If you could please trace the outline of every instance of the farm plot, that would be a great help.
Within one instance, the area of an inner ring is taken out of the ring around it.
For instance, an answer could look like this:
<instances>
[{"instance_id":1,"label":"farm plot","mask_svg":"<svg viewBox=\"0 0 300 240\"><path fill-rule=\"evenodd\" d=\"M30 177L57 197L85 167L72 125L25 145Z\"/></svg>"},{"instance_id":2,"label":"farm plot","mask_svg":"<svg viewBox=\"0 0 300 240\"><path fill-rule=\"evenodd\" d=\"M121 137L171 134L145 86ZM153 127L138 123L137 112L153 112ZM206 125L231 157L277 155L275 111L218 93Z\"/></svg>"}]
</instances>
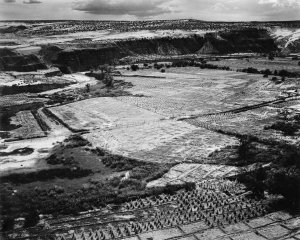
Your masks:
<instances>
[{"instance_id":1,"label":"farm plot","mask_svg":"<svg viewBox=\"0 0 300 240\"><path fill-rule=\"evenodd\" d=\"M118 101L113 98L107 97L100 98L95 98L60 106L57 107L47 108L71 129L78 130L82 130L95 129L100 128L100 129L124 126L125 127L138 125L143 124L147 122L155 122L161 120L162 116L128 104Z\"/></svg>"},{"instance_id":2,"label":"farm plot","mask_svg":"<svg viewBox=\"0 0 300 240\"><path fill-rule=\"evenodd\" d=\"M35 96L37 95L25 94L13 94L15 95L10 95L0 96L0 109L8 109L11 107L17 107L21 109L23 107L28 109L29 106L32 106L34 108L36 106L43 106L43 103L47 101L43 98L39 98Z\"/></svg>"},{"instance_id":3,"label":"farm plot","mask_svg":"<svg viewBox=\"0 0 300 240\"><path fill-rule=\"evenodd\" d=\"M182 184L186 182L200 182L204 180L224 178L238 174L238 168L230 166L220 165L198 164L191 164L183 163L175 166L170 169L168 173L165 174L162 178L152 181L147 184L147 187L151 188L152 187L162 187L167 185L178 184ZM224 182L231 183L227 180L224 180Z\"/></svg>"},{"instance_id":4,"label":"farm plot","mask_svg":"<svg viewBox=\"0 0 300 240\"><path fill-rule=\"evenodd\" d=\"M166 163L169 162L196 161L202 161L212 152L225 146L237 144L238 142L236 138L220 134L201 128L200 129L180 121L165 120L157 123L146 124L138 126L125 128L119 128L101 131L94 131L84 135L93 145L108 149L115 153L128 156L147 161L160 162Z\"/></svg>"},{"instance_id":5,"label":"farm plot","mask_svg":"<svg viewBox=\"0 0 300 240\"><path fill-rule=\"evenodd\" d=\"M277 86L273 83L259 75L252 75L244 73L238 73L229 71L211 70L205 70L197 68L188 67L186 68L169 68L166 73L157 73L152 69L138 71L138 73L147 76L147 78L139 77L128 77L126 79L133 83L134 87L129 90L132 94L142 94L147 97L140 97L128 96L118 97L118 100L152 111L156 112L162 115L172 117L180 117L180 116L218 112L258 103L275 100L282 88L288 88L288 84L284 84ZM166 78L157 78L158 74ZM152 79L150 73L154 74Z\"/></svg>"},{"instance_id":6,"label":"farm plot","mask_svg":"<svg viewBox=\"0 0 300 240\"><path fill-rule=\"evenodd\" d=\"M32 111L23 111L16 113L16 115L11 118L11 123L14 125L20 126L20 127L11 131L11 138L14 139L27 139L40 137L44 137L46 135L45 134L39 125L35 118L31 112Z\"/></svg>"},{"instance_id":7,"label":"farm plot","mask_svg":"<svg viewBox=\"0 0 300 240\"><path fill-rule=\"evenodd\" d=\"M171 141L161 144L151 150L145 150L134 153L131 155L140 159L144 159L148 161L169 162L204 162L209 155L211 153L224 147L238 144L238 140L234 137L229 136L221 134L202 128L198 128L190 132L177 137Z\"/></svg>"},{"instance_id":8,"label":"farm plot","mask_svg":"<svg viewBox=\"0 0 300 240\"><path fill-rule=\"evenodd\" d=\"M85 137L95 146L96 146L108 149L115 153L133 157L135 157L131 154L144 150L150 150L185 134L191 133L196 127L186 123L170 120L165 120L163 121L146 123L141 125L135 126L130 126L103 130L99 129L83 135Z\"/></svg>"},{"instance_id":9,"label":"farm plot","mask_svg":"<svg viewBox=\"0 0 300 240\"><path fill-rule=\"evenodd\" d=\"M70 239L92 239L93 237L101 239L124 239L130 237L133 239L149 239L150 237L158 240L181 236L187 234L209 230L213 227L219 227L228 230L229 225L264 215L272 209L272 205L276 199L271 196L266 199L257 200L250 197L243 187L236 183L220 179L218 180L206 180L198 182L195 190L189 191L180 191L173 195L165 194L129 201L116 207L119 213L114 213L106 209L102 209L81 214L81 216L70 219L65 219L50 221L49 224L54 230L55 240ZM244 228L249 229L244 223L240 223ZM72 231L65 230L66 225L67 229ZM214 237L222 236L220 234ZM108 220L109 219L114 219L114 221Z\"/></svg>"},{"instance_id":10,"label":"farm plot","mask_svg":"<svg viewBox=\"0 0 300 240\"><path fill-rule=\"evenodd\" d=\"M245 135L252 136L256 137L261 140L268 141L270 140L283 143L284 142L290 144L299 144L299 133L293 136L289 136L282 133L282 132L271 129L266 130L265 127L275 122L277 118L277 111L283 106L275 104L270 106L239 113L228 113L211 115L199 117L194 119L185 120L193 125L216 131L221 131L235 135ZM285 102L284 105L286 107L291 107L299 105L299 101L292 101L290 102Z\"/></svg>"}]
</instances>

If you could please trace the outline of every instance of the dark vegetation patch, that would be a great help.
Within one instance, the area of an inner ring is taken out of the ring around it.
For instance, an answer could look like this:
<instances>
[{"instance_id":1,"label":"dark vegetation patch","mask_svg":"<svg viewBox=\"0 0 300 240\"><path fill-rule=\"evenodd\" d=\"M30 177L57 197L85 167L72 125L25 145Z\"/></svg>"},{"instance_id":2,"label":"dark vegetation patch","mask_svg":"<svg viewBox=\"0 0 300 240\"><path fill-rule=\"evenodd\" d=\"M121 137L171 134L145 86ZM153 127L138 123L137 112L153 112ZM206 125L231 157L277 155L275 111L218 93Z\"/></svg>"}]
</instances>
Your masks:
<instances>
[{"instance_id":1,"label":"dark vegetation patch","mask_svg":"<svg viewBox=\"0 0 300 240\"><path fill-rule=\"evenodd\" d=\"M244 137L240 139L240 143L238 146L228 147L218 151L216 151L209 156L209 160L215 163L221 164L219 163L238 166L246 166L253 164L251 168L247 168L238 175L237 179L245 184L256 194L263 198L265 191L275 194L279 194L285 197L285 208L295 212L300 212L300 147L296 144L284 144L272 142L268 142L260 143L249 137ZM274 129L282 132L287 136L291 136L295 137L300 128L299 120L299 114L292 110L283 108L279 110L277 116L274 117L274 123L264 129Z\"/></svg>"},{"instance_id":2,"label":"dark vegetation patch","mask_svg":"<svg viewBox=\"0 0 300 240\"><path fill-rule=\"evenodd\" d=\"M79 135L74 135L56 147L52 154L46 160L50 166L56 167L31 173L15 174L11 174L1 179L0 189L1 193L1 214L3 217L5 230L9 230L10 222L12 218L16 218L21 216L25 217L28 226L32 226L36 224L36 216L42 213L55 215L76 214L81 211L93 209L93 207L99 207L104 206L109 203L116 204L141 197L159 194L164 192L173 193L181 188L194 188L193 184L163 188L146 189L147 182L159 178L169 170L172 165L146 162L141 162L133 159L111 154L102 149L96 148L91 148L90 144Z\"/></svg>"},{"instance_id":3,"label":"dark vegetation patch","mask_svg":"<svg viewBox=\"0 0 300 240\"><path fill-rule=\"evenodd\" d=\"M235 157L226 160L225 164L231 164L239 166L246 166L250 164L255 164L255 168L242 171L236 178L247 186L256 194L260 197L264 197L265 191L275 194L280 194L284 196L286 207L290 210L297 212L300 210L300 196L299 192L300 186L300 151L299 146L293 146L265 145L245 139L242 139L240 145L235 150ZM220 158L223 154L213 153Z\"/></svg>"},{"instance_id":4,"label":"dark vegetation patch","mask_svg":"<svg viewBox=\"0 0 300 240\"><path fill-rule=\"evenodd\" d=\"M10 118L15 114L11 113L0 113L0 131L10 131L15 129L19 127L19 126L12 124L11 125L11 121Z\"/></svg>"},{"instance_id":5,"label":"dark vegetation patch","mask_svg":"<svg viewBox=\"0 0 300 240\"><path fill-rule=\"evenodd\" d=\"M271 129L283 132L284 135L289 136L294 136L300 129L300 114L287 109L282 109L278 114L277 119L273 124L266 126L265 127L266 130Z\"/></svg>"},{"instance_id":6,"label":"dark vegetation patch","mask_svg":"<svg viewBox=\"0 0 300 240\"><path fill-rule=\"evenodd\" d=\"M223 66L219 64L214 64L208 63L202 58L196 58L198 59L186 60L174 60L173 59L172 64L162 64L154 63L153 67L159 70L163 68L178 67L198 67L202 69L212 69L219 70L234 71L234 69L233 69L228 66ZM261 74L265 77L268 77L270 75L281 77L282 80L286 80L283 78L295 78L300 77L300 73L287 70L283 69L280 69L272 71L269 69L260 70L256 68L252 67L247 67L249 68L243 68L235 70L238 72L243 72L251 74ZM134 64L132 65L131 66L131 71L135 71L139 69L139 65ZM218 62L217 60L214 62Z\"/></svg>"},{"instance_id":7,"label":"dark vegetation patch","mask_svg":"<svg viewBox=\"0 0 300 240\"><path fill-rule=\"evenodd\" d=\"M245 163L254 162L256 163L269 162L270 164L266 166L259 166L253 171L246 171L239 176L239 180L254 189L258 194L263 195L265 190L275 194L280 194L284 196L287 204L286 206L292 211L296 212L300 211L300 149L299 145L275 145L277 144L266 145L265 153L261 152L255 153L253 150L253 143L245 138L239 147L238 154L240 161ZM299 114L296 113L288 109L281 109L278 114L276 122L266 129L273 129L281 131L286 135L290 136L294 136L297 131L299 131L300 126L299 121Z\"/></svg>"},{"instance_id":8,"label":"dark vegetation patch","mask_svg":"<svg viewBox=\"0 0 300 240\"><path fill-rule=\"evenodd\" d=\"M24 148L16 149L12 151L8 152L0 152L0 157L3 156L18 155L31 155L29 154L33 153L34 149L26 147Z\"/></svg>"},{"instance_id":9,"label":"dark vegetation patch","mask_svg":"<svg viewBox=\"0 0 300 240\"><path fill-rule=\"evenodd\" d=\"M284 69L271 71L270 69L260 70L257 69L252 67L247 67L249 68L239 69L236 71L240 72L244 72L254 74L262 74L267 76L270 75L278 76L283 77L296 78L300 76L300 74L297 72L292 72Z\"/></svg>"}]
</instances>

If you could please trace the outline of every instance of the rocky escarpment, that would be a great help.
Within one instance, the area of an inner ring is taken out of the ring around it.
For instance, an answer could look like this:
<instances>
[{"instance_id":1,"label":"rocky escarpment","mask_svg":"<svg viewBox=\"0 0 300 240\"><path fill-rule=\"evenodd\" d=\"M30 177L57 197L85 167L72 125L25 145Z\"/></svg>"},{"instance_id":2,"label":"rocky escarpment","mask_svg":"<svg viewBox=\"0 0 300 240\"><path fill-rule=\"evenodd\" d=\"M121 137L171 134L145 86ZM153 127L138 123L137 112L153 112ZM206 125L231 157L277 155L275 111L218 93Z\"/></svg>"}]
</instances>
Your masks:
<instances>
[{"instance_id":1,"label":"rocky escarpment","mask_svg":"<svg viewBox=\"0 0 300 240\"><path fill-rule=\"evenodd\" d=\"M39 69L47 69L47 67L37 56L33 54L27 55L23 55L15 52L11 50L7 49L3 48L5 49L0 49L0 71L20 71L24 72L35 71Z\"/></svg>"},{"instance_id":2,"label":"rocky escarpment","mask_svg":"<svg viewBox=\"0 0 300 240\"><path fill-rule=\"evenodd\" d=\"M46 91L59 88L62 88L66 86L70 85L70 83L43 83L39 84L36 84L20 86L16 85L8 86L0 86L0 96L7 95L22 93L37 93Z\"/></svg>"},{"instance_id":3,"label":"rocky escarpment","mask_svg":"<svg viewBox=\"0 0 300 240\"><path fill-rule=\"evenodd\" d=\"M28 29L27 28L27 27L23 25L18 25L20 26L11 26L3 28L0 29L0 33L3 34L10 33L14 33Z\"/></svg>"},{"instance_id":4,"label":"rocky escarpment","mask_svg":"<svg viewBox=\"0 0 300 240\"><path fill-rule=\"evenodd\" d=\"M93 68L97 67L102 64L109 63L114 59L118 59L125 54L119 48L113 47L108 46L108 47L85 49L63 50L57 54L57 58L52 62L64 73L69 73L79 71L84 71Z\"/></svg>"},{"instance_id":5,"label":"rocky escarpment","mask_svg":"<svg viewBox=\"0 0 300 240\"><path fill-rule=\"evenodd\" d=\"M241 30L237 30L206 34L205 37L206 41L204 45L197 53L202 53L206 54L211 53L219 53L221 54L232 53L249 52L266 53L278 50L277 49L277 46L274 41L269 34L267 30L263 29L245 29Z\"/></svg>"},{"instance_id":6,"label":"rocky escarpment","mask_svg":"<svg viewBox=\"0 0 300 240\"><path fill-rule=\"evenodd\" d=\"M49 51L51 52L52 62L56 64L64 73L79 71L85 71L103 64L108 63L126 56L157 54L160 55L164 55L201 54L221 54L245 52L251 52L266 53L278 50L277 46L266 30L262 29L243 29L241 30L227 31L215 33L210 33L203 36L196 35L177 38L166 37L162 38L144 39L140 39L120 41L116 41L100 47L90 48L82 48L67 50L63 50L59 51L57 47L53 53L53 46ZM49 54L44 56L47 56L49 61ZM47 52L45 48L43 53Z\"/></svg>"},{"instance_id":7,"label":"rocky escarpment","mask_svg":"<svg viewBox=\"0 0 300 240\"><path fill-rule=\"evenodd\" d=\"M269 30L269 32L272 37L275 41L280 50L281 54L286 55L293 53L295 54L299 54L300 52L300 26L298 26L293 28L283 27L277 27Z\"/></svg>"}]
</instances>

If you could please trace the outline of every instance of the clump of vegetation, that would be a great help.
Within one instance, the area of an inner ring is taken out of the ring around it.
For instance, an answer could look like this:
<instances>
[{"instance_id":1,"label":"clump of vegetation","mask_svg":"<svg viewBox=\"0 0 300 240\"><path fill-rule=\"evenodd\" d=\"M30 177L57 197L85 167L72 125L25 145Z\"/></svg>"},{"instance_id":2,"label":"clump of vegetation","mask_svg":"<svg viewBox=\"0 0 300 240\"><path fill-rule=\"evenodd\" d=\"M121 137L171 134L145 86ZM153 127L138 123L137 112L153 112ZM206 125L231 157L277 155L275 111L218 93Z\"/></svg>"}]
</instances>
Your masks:
<instances>
[{"instance_id":1,"label":"clump of vegetation","mask_svg":"<svg viewBox=\"0 0 300 240\"><path fill-rule=\"evenodd\" d=\"M285 154L278 157L276 161L271 162L271 165L266 166L262 166L254 170L247 172L242 172L238 179L252 189L254 193L260 196L264 196L264 190L274 194L280 194L284 197L288 207L294 211L300 211L299 201L300 203L300 195L298 189L300 189L300 166L299 161L300 157L300 153L299 149L291 147L280 148Z\"/></svg>"},{"instance_id":2,"label":"clump of vegetation","mask_svg":"<svg viewBox=\"0 0 300 240\"><path fill-rule=\"evenodd\" d=\"M279 111L277 116L278 120L273 123L273 124L265 126L264 130L272 129L283 132L285 135L290 136L294 136L300 129L300 115L288 109L283 109Z\"/></svg>"},{"instance_id":3,"label":"clump of vegetation","mask_svg":"<svg viewBox=\"0 0 300 240\"><path fill-rule=\"evenodd\" d=\"M103 65L101 65L95 70L91 70L90 72L86 73L87 76L94 77L98 80L102 81L105 85L107 87L113 87L114 83L114 79L112 75L113 70L114 72L114 67L107 64Z\"/></svg>"},{"instance_id":4,"label":"clump of vegetation","mask_svg":"<svg viewBox=\"0 0 300 240\"><path fill-rule=\"evenodd\" d=\"M131 69L132 71L136 71L139 70L139 66L135 64L133 64L132 66L131 64Z\"/></svg>"},{"instance_id":5,"label":"clump of vegetation","mask_svg":"<svg viewBox=\"0 0 300 240\"><path fill-rule=\"evenodd\" d=\"M153 67L158 70L162 69L164 66L164 64L162 64L154 63Z\"/></svg>"},{"instance_id":6,"label":"clump of vegetation","mask_svg":"<svg viewBox=\"0 0 300 240\"><path fill-rule=\"evenodd\" d=\"M287 122L280 120L281 121L277 121L271 125L265 127L266 130L271 129L277 130L282 132L286 135L291 136L295 135L295 133L299 131L300 127L300 124L296 122Z\"/></svg>"}]
</instances>

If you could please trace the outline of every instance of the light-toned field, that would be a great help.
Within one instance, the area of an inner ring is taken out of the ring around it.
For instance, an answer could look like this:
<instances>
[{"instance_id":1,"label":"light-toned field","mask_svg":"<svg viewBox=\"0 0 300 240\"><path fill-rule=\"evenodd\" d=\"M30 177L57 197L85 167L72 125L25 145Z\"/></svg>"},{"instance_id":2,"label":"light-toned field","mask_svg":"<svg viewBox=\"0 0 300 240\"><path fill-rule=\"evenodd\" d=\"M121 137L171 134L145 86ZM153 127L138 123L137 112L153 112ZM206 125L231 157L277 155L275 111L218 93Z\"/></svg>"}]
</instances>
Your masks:
<instances>
[{"instance_id":1,"label":"light-toned field","mask_svg":"<svg viewBox=\"0 0 300 240\"><path fill-rule=\"evenodd\" d=\"M157 114L117 100L113 98L109 97L103 97L99 98L94 98L68 104L56 107L48 108L53 113L60 119L66 123L69 127L77 130L84 129L101 129L113 127L119 127L123 126L126 127L138 125L149 122L155 122L159 121L164 118Z\"/></svg>"},{"instance_id":2,"label":"light-toned field","mask_svg":"<svg viewBox=\"0 0 300 240\"><path fill-rule=\"evenodd\" d=\"M110 129L112 130L96 130L84 135L93 145L107 149L115 153L147 161L160 162L166 162L199 161L206 158L212 152L228 145L233 145L238 143L236 138L216 133L205 129L192 126L183 122L171 120L167 120L156 123L144 124L138 126Z\"/></svg>"},{"instance_id":3,"label":"light-toned field","mask_svg":"<svg viewBox=\"0 0 300 240\"><path fill-rule=\"evenodd\" d=\"M48 109L72 130L90 130L84 136L95 146L110 150L114 153L148 161L167 162L198 162L203 163L209 154L224 147L238 144L238 138L216 132L216 130L227 130L234 134L250 134L249 130L256 136L265 137L258 132L264 130L264 124L257 124L263 119L271 119L277 110L261 112L257 110L248 111L237 114L226 114L208 116L202 115L209 113L218 113L248 106L276 100L282 91L294 89L297 85L294 80L288 80L284 83L276 85L269 80L264 78L260 75L254 75L229 71L209 70L192 67L185 68L168 68L164 74L155 69L145 69L134 72L125 70L120 70L126 76L125 80L132 82L134 86L128 90L134 95L113 98L109 97L95 98L50 108ZM181 117L186 118L192 115L199 115L198 118L187 121L178 121Z\"/></svg>"},{"instance_id":4,"label":"light-toned field","mask_svg":"<svg viewBox=\"0 0 300 240\"><path fill-rule=\"evenodd\" d=\"M235 138L216 133L205 129L199 128L185 122L168 119L161 115L118 100L118 99L106 97L104 98L94 98L48 109L71 128L69 129L87 129L91 131L83 135L96 147L108 149L114 153L137 158L149 161L178 162L190 159L203 158L215 150L231 144L236 144L237 140Z\"/></svg>"},{"instance_id":5,"label":"light-toned field","mask_svg":"<svg viewBox=\"0 0 300 240\"><path fill-rule=\"evenodd\" d=\"M146 69L135 72L123 71L122 73L127 75L126 79L136 85L128 91L134 94L143 94L148 98L139 98L128 96L118 97L119 100L156 112L165 116L174 117L178 117L187 115L213 113L219 112L262 102L275 100L281 90L288 87L288 83L280 84L276 85L269 80L262 77L262 75L254 75L229 71L213 70L201 69L193 67L175 68L166 69L166 73L162 73L154 69ZM151 78L151 76L159 76L165 78ZM141 77L129 76L135 74Z\"/></svg>"},{"instance_id":6,"label":"light-toned field","mask_svg":"<svg viewBox=\"0 0 300 240\"><path fill-rule=\"evenodd\" d=\"M11 118L11 123L20 127L16 129L11 131L11 138L16 139L27 139L40 137L44 137L46 135L45 134L38 123L37 122L31 111L21 111Z\"/></svg>"}]
</instances>

